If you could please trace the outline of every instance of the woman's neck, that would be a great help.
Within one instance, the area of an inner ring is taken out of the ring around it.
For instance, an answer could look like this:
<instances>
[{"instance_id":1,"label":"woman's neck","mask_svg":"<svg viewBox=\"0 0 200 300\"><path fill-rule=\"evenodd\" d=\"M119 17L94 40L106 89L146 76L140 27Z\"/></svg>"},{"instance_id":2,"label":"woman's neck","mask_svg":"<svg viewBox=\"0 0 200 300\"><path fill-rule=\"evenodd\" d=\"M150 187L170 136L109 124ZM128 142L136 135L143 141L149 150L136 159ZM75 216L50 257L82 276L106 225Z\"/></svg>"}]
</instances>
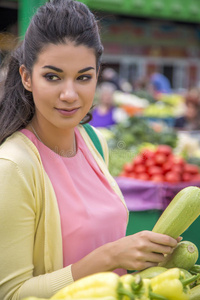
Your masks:
<instances>
[{"instance_id":1,"label":"woman's neck","mask_svg":"<svg viewBox=\"0 0 200 300\"><path fill-rule=\"evenodd\" d=\"M68 157L76 156L75 155L77 150L76 147L76 140L75 131L73 130L68 131L60 130L56 130L56 132L52 130L47 131L47 130L44 131L37 123L31 122L27 127L27 129L34 133L38 140L53 151L61 156Z\"/></svg>"}]
</instances>

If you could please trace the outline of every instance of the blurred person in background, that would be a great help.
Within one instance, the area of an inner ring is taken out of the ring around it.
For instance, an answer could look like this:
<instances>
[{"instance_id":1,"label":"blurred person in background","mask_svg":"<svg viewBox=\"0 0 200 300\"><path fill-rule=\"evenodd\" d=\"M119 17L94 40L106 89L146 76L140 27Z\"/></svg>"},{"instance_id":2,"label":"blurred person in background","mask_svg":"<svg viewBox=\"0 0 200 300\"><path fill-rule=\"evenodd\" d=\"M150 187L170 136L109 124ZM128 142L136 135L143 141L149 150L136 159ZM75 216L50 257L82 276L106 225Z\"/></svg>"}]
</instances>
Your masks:
<instances>
[{"instance_id":1,"label":"blurred person in background","mask_svg":"<svg viewBox=\"0 0 200 300\"><path fill-rule=\"evenodd\" d=\"M106 68L102 71L101 76L101 81L104 82L109 82L113 84L115 86L116 90L120 90L122 89L121 87L118 73L113 69L111 68Z\"/></svg>"},{"instance_id":2,"label":"blurred person in background","mask_svg":"<svg viewBox=\"0 0 200 300\"><path fill-rule=\"evenodd\" d=\"M114 94L116 90L116 86L113 83L109 82L103 82L98 86L97 93L97 103L92 112L92 119L90 122L91 125L95 127L103 127L108 128L111 126L116 124L119 120L119 114L125 118L127 117L125 111L120 109L115 106L114 101ZM121 121L123 119L121 118L120 118Z\"/></svg>"},{"instance_id":3,"label":"blurred person in background","mask_svg":"<svg viewBox=\"0 0 200 300\"><path fill-rule=\"evenodd\" d=\"M191 131L196 130L200 130L200 93L198 89L196 88L192 88L186 93L185 98L185 114L175 119L174 128L178 130L186 130Z\"/></svg>"},{"instance_id":4,"label":"blurred person in background","mask_svg":"<svg viewBox=\"0 0 200 300\"><path fill-rule=\"evenodd\" d=\"M169 80L165 75L160 72L159 68L156 68L156 70L150 74L149 81L150 87L151 85L153 95L160 94L158 93L170 94L172 92L171 87L170 81Z\"/></svg>"}]
</instances>

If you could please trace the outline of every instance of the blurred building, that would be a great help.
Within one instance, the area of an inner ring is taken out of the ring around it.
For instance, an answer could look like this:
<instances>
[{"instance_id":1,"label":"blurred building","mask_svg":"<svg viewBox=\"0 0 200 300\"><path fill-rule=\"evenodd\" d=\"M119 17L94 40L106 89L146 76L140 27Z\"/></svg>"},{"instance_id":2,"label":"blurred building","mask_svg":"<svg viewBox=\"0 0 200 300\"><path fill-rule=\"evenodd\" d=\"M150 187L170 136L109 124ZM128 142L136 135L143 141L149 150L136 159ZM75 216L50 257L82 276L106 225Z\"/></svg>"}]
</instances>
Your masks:
<instances>
[{"instance_id":1,"label":"blurred building","mask_svg":"<svg viewBox=\"0 0 200 300\"><path fill-rule=\"evenodd\" d=\"M11 50L15 47L19 40L23 39L24 34L28 26L31 17L34 13L37 8L38 7L43 4L47 0L0 0L0 63L1 63L5 55Z\"/></svg>"},{"instance_id":2,"label":"blurred building","mask_svg":"<svg viewBox=\"0 0 200 300\"><path fill-rule=\"evenodd\" d=\"M120 77L132 83L138 79L147 76L158 68L169 79L173 89L176 90L187 89L200 83L200 9L199 0L80 0L84 3L98 16L101 27L102 40L105 48L103 59L103 68L108 67L112 67L118 72ZM1 23L1 31L12 26L13 23L17 24L18 34L22 38L28 24L29 20L34 11L37 7L45 2L45 0L0 0L0 13L3 18L0 18ZM0 49L2 49L1 38L0 40Z\"/></svg>"},{"instance_id":3,"label":"blurred building","mask_svg":"<svg viewBox=\"0 0 200 300\"><path fill-rule=\"evenodd\" d=\"M9 50L10 51L15 45L18 34L18 24L17 26L18 20L18 3L15 1L6 1L0 0L0 62Z\"/></svg>"},{"instance_id":4,"label":"blurred building","mask_svg":"<svg viewBox=\"0 0 200 300\"><path fill-rule=\"evenodd\" d=\"M105 66L109 65L119 72L121 78L124 78L132 83L139 78L144 78L157 69L169 79L174 90L186 89L199 83L200 79L200 9L199 0L94 0L81 0L86 4L98 15L101 23L101 31L105 50L103 62Z\"/></svg>"}]
</instances>

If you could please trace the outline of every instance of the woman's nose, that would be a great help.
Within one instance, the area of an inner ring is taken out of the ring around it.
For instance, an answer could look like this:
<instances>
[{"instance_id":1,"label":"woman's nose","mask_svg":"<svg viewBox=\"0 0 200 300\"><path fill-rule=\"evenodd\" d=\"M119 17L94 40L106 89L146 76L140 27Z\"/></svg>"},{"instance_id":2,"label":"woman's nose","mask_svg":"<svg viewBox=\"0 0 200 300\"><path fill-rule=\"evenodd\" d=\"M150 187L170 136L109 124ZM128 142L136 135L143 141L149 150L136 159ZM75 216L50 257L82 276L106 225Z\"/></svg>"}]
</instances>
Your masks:
<instances>
[{"instance_id":1,"label":"woman's nose","mask_svg":"<svg viewBox=\"0 0 200 300\"><path fill-rule=\"evenodd\" d=\"M65 101L69 101L73 102L73 101L77 100L78 95L77 94L76 87L75 89L75 84L72 82L67 82L63 87L61 92L60 95L60 100Z\"/></svg>"}]
</instances>

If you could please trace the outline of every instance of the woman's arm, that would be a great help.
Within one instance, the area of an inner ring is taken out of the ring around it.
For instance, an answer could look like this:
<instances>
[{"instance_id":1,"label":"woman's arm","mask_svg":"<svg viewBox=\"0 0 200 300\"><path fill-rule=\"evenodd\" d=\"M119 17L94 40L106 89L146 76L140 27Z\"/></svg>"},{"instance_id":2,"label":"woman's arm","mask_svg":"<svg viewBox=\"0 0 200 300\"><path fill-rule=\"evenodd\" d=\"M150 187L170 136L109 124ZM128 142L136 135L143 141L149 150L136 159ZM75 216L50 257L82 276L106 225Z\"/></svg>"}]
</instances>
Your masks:
<instances>
[{"instance_id":1,"label":"woman's arm","mask_svg":"<svg viewBox=\"0 0 200 300\"><path fill-rule=\"evenodd\" d=\"M1 243L0 244L0 266L1 264L0 273L0 294L3 299L18 299L18 296L13 296L24 282L33 276L33 252L34 242L35 220L35 210L36 210L33 191L31 190L29 185L16 164L6 159L1 159L0 162L0 236Z\"/></svg>"},{"instance_id":2,"label":"woman's arm","mask_svg":"<svg viewBox=\"0 0 200 300\"><path fill-rule=\"evenodd\" d=\"M144 269L148 267L155 266L164 259L164 254L168 254L172 252L174 247L177 245L177 241L169 236L148 231L142 231L133 235L127 236L116 241L103 246L95 250L81 260L76 263L72 265L72 272L74 280L76 280L82 277L89 275L93 273L104 271L113 271L114 269L121 268L129 270L140 270Z\"/></svg>"},{"instance_id":3,"label":"woman's arm","mask_svg":"<svg viewBox=\"0 0 200 300\"><path fill-rule=\"evenodd\" d=\"M50 297L61 288L72 282L71 270L71 266L46 274L44 270L44 236L38 237L37 232L38 227L44 226L41 215L41 209L42 201L36 201L38 190L36 187L36 181L40 181L40 178L35 178L31 174L32 170L30 165L26 161L27 168L27 172L26 176L21 167L11 161L6 159L0 159L0 241L1 239L0 248L0 298L6 300L17 300L22 299L28 296L46 297ZM41 265L41 275L35 275L35 264L37 259L37 265ZM40 248L35 252L35 243L36 237L41 239ZM42 262L39 261L42 256Z\"/></svg>"}]
</instances>

